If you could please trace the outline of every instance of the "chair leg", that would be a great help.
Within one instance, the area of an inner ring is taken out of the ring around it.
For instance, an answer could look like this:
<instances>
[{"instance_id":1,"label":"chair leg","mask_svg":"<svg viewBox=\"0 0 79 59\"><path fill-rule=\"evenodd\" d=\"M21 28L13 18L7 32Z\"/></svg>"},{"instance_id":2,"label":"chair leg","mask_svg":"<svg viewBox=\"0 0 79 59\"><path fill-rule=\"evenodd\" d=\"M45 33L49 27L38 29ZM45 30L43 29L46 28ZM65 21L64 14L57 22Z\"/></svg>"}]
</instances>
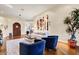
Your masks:
<instances>
[{"instance_id":1,"label":"chair leg","mask_svg":"<svg viewBox=\"0 0 79 59\"><path fill-rule=\"evenodd\" d=\"M57 51L57 49L55 48L53 49L45 49L48 51Z\"/></svg>"},{"instance_id":2,"label":"chair leg","mask_svg":"<svg viewBox=\"0 0 79 59\"><path fill-rule=\"evenodd\" d=\"M0 44L0 50L1 52L1 47L2 47Z\"/></svg>"},{"instance_id":3,"label":"chair leg","mask_svg":"<svg viewBox=\"0 0 79 59\"><path fill-rule=\"evenodd\" d=\"M55 48L51 50L56 51L58 50Z\"/></svg>"},{"instance_id":4,"label":"chair leg","mask_svg":"<svg viewBox=\"0 0 79 59\"><path fill-rule=\"evenodd\" d=\"M50 51L52 51L52 49L47 49Z\"/></svg>"}]
</instances>

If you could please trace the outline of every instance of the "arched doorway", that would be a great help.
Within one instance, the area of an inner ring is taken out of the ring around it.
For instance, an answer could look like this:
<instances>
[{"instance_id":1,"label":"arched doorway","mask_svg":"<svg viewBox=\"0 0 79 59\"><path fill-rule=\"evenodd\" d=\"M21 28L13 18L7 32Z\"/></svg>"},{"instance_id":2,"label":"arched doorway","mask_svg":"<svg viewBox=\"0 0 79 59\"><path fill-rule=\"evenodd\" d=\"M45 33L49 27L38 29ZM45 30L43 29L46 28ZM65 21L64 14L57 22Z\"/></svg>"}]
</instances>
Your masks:
<instances>
[{"instance_id":1,"label":"arched doorway","mask_svg":"<svg viewBox=\"0 0 79 59\"><path fill-rule=\"evenodd\" d=\"M21 25L20 24L16 22L16 23L13 24L13 38L21 37Z\"/></svg>"}]
</instances>

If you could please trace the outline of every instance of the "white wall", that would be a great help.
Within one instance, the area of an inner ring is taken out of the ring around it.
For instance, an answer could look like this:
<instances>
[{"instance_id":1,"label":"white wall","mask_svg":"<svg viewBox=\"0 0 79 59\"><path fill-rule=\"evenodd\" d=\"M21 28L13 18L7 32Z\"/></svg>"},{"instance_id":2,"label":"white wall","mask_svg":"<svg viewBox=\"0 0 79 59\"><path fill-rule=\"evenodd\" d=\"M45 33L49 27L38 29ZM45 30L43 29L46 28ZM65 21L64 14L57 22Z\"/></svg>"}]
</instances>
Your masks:
<instances>
[{"instance_id":1,"label":"white wall","mask_svg":"<svg viewBox=\"0 0 79 59\"><path fill-rule=\"evenodd\" d=\"M1 16L0 17L0 24L4 25L0 27L1 30L2 28L3 38L5 36L6 38L7 34L7 28L5 31L4 26L7 25L7 19Z\"/></svg>"},{"instance_id":2,"label":"white wall","mask_svg":"<svg viewBox=\"0 0 79 59\"><path fill-rule=\"evenodd\" d=\"M16 22L20 23L21 27L21 34L25 34L25 22L23 20L15 19L11 18L13 19L8 19L8 33L13 33L13 24Z\"/></svg>"},{"instance_id":3,"label":"white wall","mask_svg":"<svg viewBox=\"0 0 79 59\"><path fill-rule=\"evenodd\" d=\"M31 21L27 21L16 18L3 17L0 17L0 24L7 25L8 25L8 28L6 30L2 27L0 27L2 29L3 33L3 37L5 37L9 35L9 33L12 33L13 35L13 25L16 21L17 22L21 24L21 34L25 34L28 26L31 22L32 23Z\"/></svg>"},{"instance_id":4,"label":"white wall","mask_svg":"<svg viewBox=\"0 0 79 59\"><path fill-rule=\"evenodd\" d=\"M1 30L2 28L3 35L3 45L4 47L6 43L6 39L4 39L6 37L10 34L8 33L13 33L13 25L16 21L17 22L21 24L21 34L25 34L27 29L27 25L31 23L31 22L26 21L14 18L12 18L4 17L0 16L0 24L7 25L8 25L8 27L5 31L4 27L0 27Z\"/></svg>"},{"instance_id":5,"label":"white wall","mask_svg":"<svg viewBox=\"0 0 79 59\"><path fill-rule=\"evenodd\" d=\"M73 9L74 8L79 8L79 6L71 5L66 5L68 6L63 6L57 9L57 8L53 10L54 9L49 9L49 10L45 12L40 15L39 15L34 18L33 17L34 22L31 21L31 22L21 20L21 19L12 18L8 18L4 17L0 18L0 23L3 23L5 26L7 24L8 25L8 29L7 30L3 29L3 33L5 37L6 36L10 33L13 33L13 27L12 29L13 25L14 22L19 22L21 25L21 31L22 29L21 34L25 34L26 31L28 26L31 24L33 24L35 27L36 23L36 20L46 15L50 16L49 17L49 19L48 19L50 23L49 26L49 31L51 35L58 35L59 36L59 40L64 42L68 42L67 41L70 37L68 33L65 32L67 31L65 31L67 27L64 23L65 16L66 17L67 17ZM79 39L79 35L77 32L76 36L77 36L76 40L78 41L78 45L79 45L79 41L78 37Z\"/></svg>"},{"instance_id":6,"label":"white wall","mask_svg":"<svg viewBox=\"0 0 79 59\"><path fill-rule=\"evenodd\" d=\"M70 36L67 32L66 34L66 30L67 26L64 24L64 20L68 15L69 17L70 12L74 9L72 8L76 8L76 6L70 5L66 5L68 6L64 6L60 8L56 9L53 11L53 9L49 10L44 13L40 15L35 18L33 19L35 19L34 24L35 22L35 21L41 17L45 16L43 15L48 15L49 17L49 19L48 19L50 23L49 26L49 31L51 34L52 35L58 35L59 37L59 41L66 42L67 44L67 40L71 37ZM77 34L76 33L77 38L76 39L78 42L77 44L79 45L79 39L78 41L79 35ZM77 7L78 9L78 6Z\"/></svg>"}]
</instances>

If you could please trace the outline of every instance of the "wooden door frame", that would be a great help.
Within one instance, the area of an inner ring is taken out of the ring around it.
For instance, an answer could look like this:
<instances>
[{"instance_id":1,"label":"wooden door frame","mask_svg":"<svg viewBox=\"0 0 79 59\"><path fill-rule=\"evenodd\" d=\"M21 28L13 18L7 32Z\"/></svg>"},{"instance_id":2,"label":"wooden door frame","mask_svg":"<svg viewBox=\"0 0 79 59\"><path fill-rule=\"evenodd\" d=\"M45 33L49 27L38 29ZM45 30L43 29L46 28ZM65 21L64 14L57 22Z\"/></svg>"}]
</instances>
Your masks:
<instances>
[{"instance_id":1,"label":"wooden door frame","mask_svg":"<svg viewBox=\"0 0 79 59\"><path fill-rule=\"evenodd\" d=\"M13 37L14 35L14 25L17 24L20 26L20 34L19 34L21 37L21 24L17 22L13 23Z\"/></svg>"}]
</instances>

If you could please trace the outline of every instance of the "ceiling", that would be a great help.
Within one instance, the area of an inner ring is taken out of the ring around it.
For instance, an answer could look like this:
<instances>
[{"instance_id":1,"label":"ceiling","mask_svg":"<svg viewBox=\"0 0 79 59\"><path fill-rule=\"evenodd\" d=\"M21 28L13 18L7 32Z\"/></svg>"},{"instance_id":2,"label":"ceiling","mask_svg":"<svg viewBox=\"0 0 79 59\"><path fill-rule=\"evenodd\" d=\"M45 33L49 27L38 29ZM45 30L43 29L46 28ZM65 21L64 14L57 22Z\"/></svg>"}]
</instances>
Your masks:
<instances>
[{"instance_id":1,"label":"ceiling","mask_svg":"<svg viewBox=\"0 0 79 59\"><path fill-rule=\"evenodd\" d=\"M43 12L48 10L52 8L52 11L56 9L61 7L63 5L53 4L10 4L12 5L8 4L0 4L0 14L1 16L14 17L21 18L25 20L32 20L33 17L37 16L37 15L42 13Z\"/></svg>"}]
</instances>

